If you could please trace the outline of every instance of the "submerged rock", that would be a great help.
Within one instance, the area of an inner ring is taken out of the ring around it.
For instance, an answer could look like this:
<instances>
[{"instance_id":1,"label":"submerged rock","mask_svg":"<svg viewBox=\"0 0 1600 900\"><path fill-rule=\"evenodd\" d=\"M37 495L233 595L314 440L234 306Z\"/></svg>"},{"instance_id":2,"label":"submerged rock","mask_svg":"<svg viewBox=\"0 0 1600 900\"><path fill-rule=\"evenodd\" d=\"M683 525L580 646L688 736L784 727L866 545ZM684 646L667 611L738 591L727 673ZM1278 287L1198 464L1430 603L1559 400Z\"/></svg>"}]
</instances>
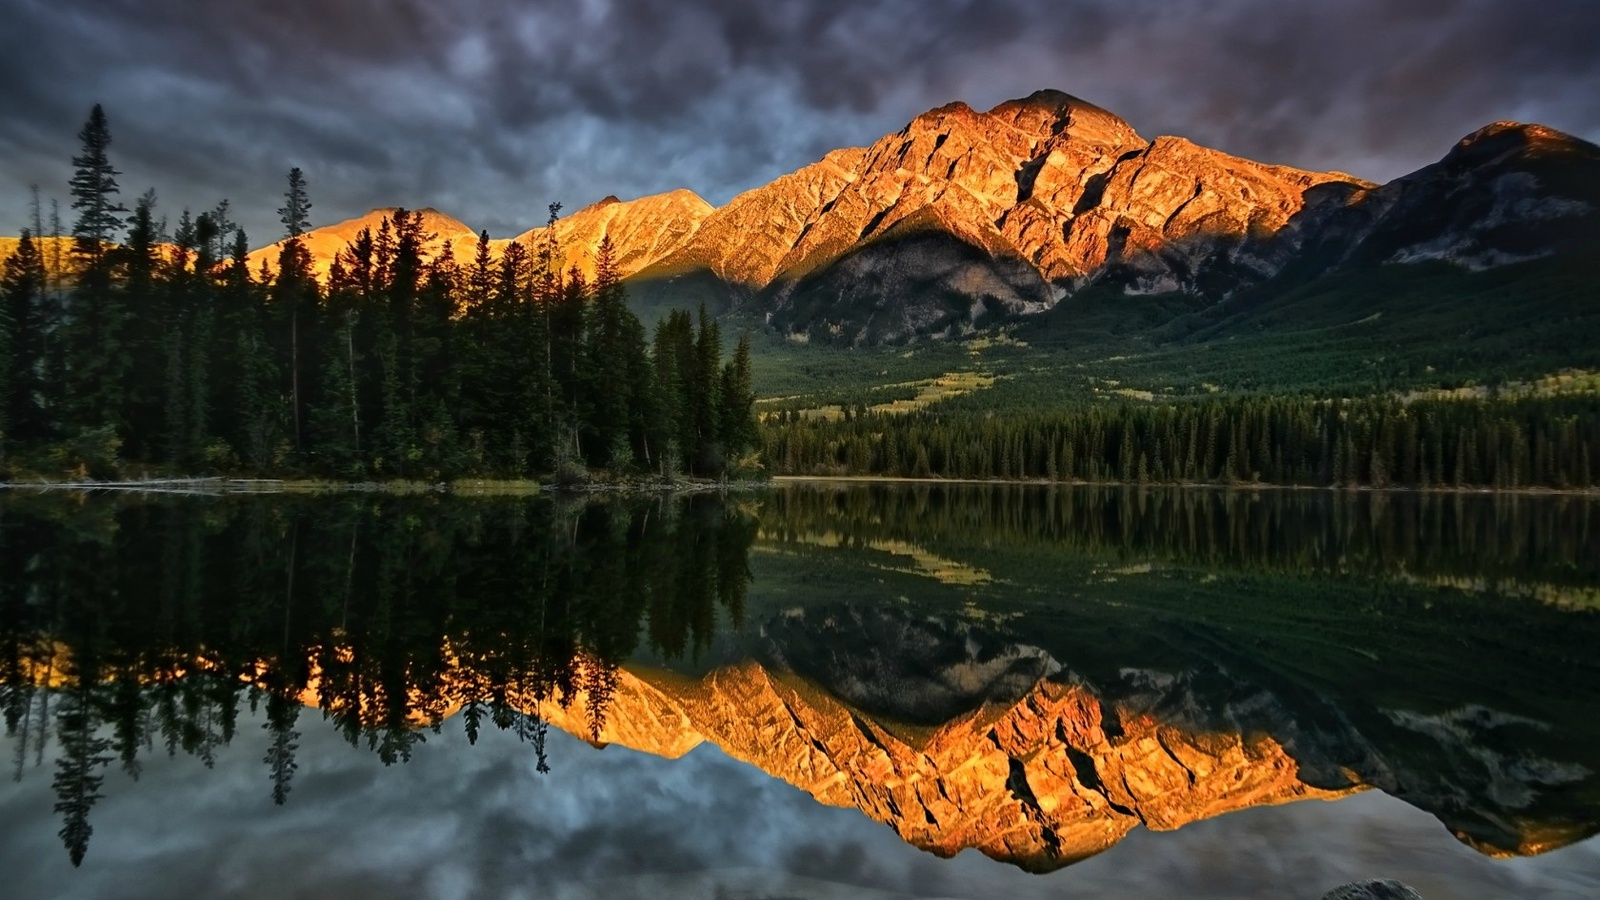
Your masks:
<instances>
[{"instance_id":1,"label":"submerged rock","mask_svg":"<svg viewBox=\"0 0 1600 900\"><path fill-rule=\"evenodd\" d=\"M1356 882L1335 888L1322 896L1321 900L1422 900L1421 896L1408 886L1398 881L1385 879Z\"/></svg>"}]
</instances>

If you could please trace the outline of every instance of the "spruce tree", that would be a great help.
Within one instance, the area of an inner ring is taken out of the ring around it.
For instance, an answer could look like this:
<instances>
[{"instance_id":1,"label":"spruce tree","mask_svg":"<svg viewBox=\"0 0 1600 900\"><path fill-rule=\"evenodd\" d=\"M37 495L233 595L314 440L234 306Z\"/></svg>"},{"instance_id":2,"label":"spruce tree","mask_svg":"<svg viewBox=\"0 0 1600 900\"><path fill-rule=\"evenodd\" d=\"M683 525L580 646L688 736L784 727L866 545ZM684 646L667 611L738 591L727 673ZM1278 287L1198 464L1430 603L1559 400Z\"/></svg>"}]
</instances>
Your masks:
<instances>
[{"instance_id":1,"label":"spruce tree","mask_svg":"<svg viewBox=\"0 0 1600 900\"><path fill-rule=\"evenodd\" d=\"M45 440L49 435L41 385L45 351L44 308L47 277L42 253L31 231L23 230L16 253L6 259L0 271L0 317L3 321L0 337L4 342L4 366L0 370L0 432L13 446Z\"/></svg>"},{"instance_id":2,"label":"spruce tree","mask_svg":"<svg viewBox=\"0 0 1600 900\"><path fill-rule=\"evenodd\" d=\"M154 191L147 191L136 203L125 242L110 253L109 261L115 264L119 278L114 290L120 305L127 315L124 343L132 363L129 382L125 386L123 413L127 424L125 447L131 458L153 461L170 417L183 418L181 403L175 408L167 391L176 372L171 369L172 357L182 350L179 324L172 319L169 288L174 282L169 273L161 272L158 258L161 228L156 219Z\"/></svg>"},{"instance_id":3,"label":"spruce tree","mask_svg":"<svg viewBox=\"0 0 1600 900\"><path fill-rule=\"evenodd\" d=\"M719 398L721 415L720 432L727 451L729 463L735 462L759 443L759 435L753 413L754 393L752 382L752 367L750 338L746 333L739 340L732 360L724 367Z\"/></svg>"},{"instance_id":4,"label":"spruce tree","mask_svg":"<svg viewBox=\"0 0 1600 900\"><path fill-rule=\"evenodd\" d=\"M108 150L111 140L107 119L101 105L96 103L79 135L82 151L71 160L76 172L70 180L73 209L79 212L73 230L75 252L91 265L103 258L122 222L120 214L128 211L114 199L120 191L115 177L121 173L114 169L109 161Z\"/></svg>"},{"instance_id":5,"label":"spruce tree","mask_svg":"<svg viewBox=\"0 0 1600 900\"><path fill-rule=\"evenodd\" d=\"M628 331L625 320L629 315L615 262L614 246L607 234L598 246L594 298L588 318L588 335L584 342L588 405L587 410L591 424L593 451L590 456L596 463L614 468L627 464L630 456L630 407L634 400L630 392Z\"/></svg>"},{"instance_id":6,"label":"spruce tree","mask_svg":"<svg viewBox=\"0 0 1600 900\"><path fill-rule=\"evenodd\" d=\"M223 341L221 358L228 360L226 396L232 399L227 405L231 426L224 429L241 461L258 473L267 471L274 462L282 435L283 410L280 369L272 352L262 288L249 272L247 239L243 230L237 230L232 255L225 275L221 301L227 336Z\"/></svg>"},{"instance_id":7,"label":"spruce tree","mask_svg":"<svg viewBox=\"0 0 1600 900\"><path fill-rule=\"evenodd\" d=\"M9 302L0 302L0 463L4 462L5 452L9 441L8 426L10 409L12 402L12 384L14 379L13 360L14 329ZM10 257L6 261L6 275L10 274ZM24 232L23 240L28 240L27 232Z\"/></svg>"},{"instance_id":8,"label":"spruce tree","mask_svg":"<svg viewBox=\"0 0 1600 900\"><path fill-rule=\"evenodd\" d=\"M312 205L308 198L305 180L302 171L299 167L292 167L288 174L288 186L285 193L285 205L277 211L290 239L296 238L306 233L310 229L309 214Z\"/></svg>"},{"instance_id":9,"label":"spruce tree","mask_svg":"<svg viewBox=\"0 0 1600 900\"><path fill-rule=\"evenodd\" d=\"M295 450L303 449L305 424L309 412L308 391L317 372L310 344L315 329L318 306L318 291L309 253L300 238L309 227L308 212L312 205L307 198L305 179L297 166L289 171L284 207L278 210L287 238L280 249L278 272L271 290L272 306L283 320L287 346L288 370L289 417Z\"/></svg>"},{"instance_id":10,"label":"spruce tree","mask_svg":"<svg viewBox=\"0 0 1600 900\"><path fill-rule=\"evenodd\" d=\"M671 477L681 470L684 455L693 445L685 442L687 411L684 401L685 394L683 360L680 350L680 332L687 327L687 315L676 310L657 323L652 346L653 399L648 440L655 446L653 470L665 477Z\"/></svg>"},{"instance_id":11,"label":"spruce tree","mask_svg":"<svg viewBox=\"0 0 1600 900\"><path fill-rule=\"evenodd\" d=\"M79 212L73 228L74 252L78 258L80 271L70 300L64 356L66 417L73 431L122 425L127 378L132 362L126 334L126 312L115 288L107 252L121 221L118 214L127 211L116 200L119 189L107 152L111 139L104 111L97 103L80 134L81 153L73 158L75 173L71 180L72 207Z\"/></svg>"},{"instance_id":12,"label":"spruce tree","mask_svg":"<svg viewBox=\"0 0 1600 900\"><path fill-rule=\"evenodd\" d=\"M362 473L361 442L361 422L357 368L356 335L361 297L345 265L347 250L332 262L328 284L325 319L334 330L323 355L325 364L319 389L320 404L312 411L311 436L316 445L316 454L330 472L343 477L357 477Z\"/></svg>"},{"instance_id":13,"label":"spruce tree","mask_svg":"<svg viewBox=\"0 0 1600 900\"><path fill-rule=\"evenodd\" d=\"M699 474L720 474L724 466L726 449L721 433L720 364L722 349L719 324L709 316L703 302L699 310L699 329L692 352L689 399L693 417L695 458L692 466Z\"/></svg>"}]
</instances>

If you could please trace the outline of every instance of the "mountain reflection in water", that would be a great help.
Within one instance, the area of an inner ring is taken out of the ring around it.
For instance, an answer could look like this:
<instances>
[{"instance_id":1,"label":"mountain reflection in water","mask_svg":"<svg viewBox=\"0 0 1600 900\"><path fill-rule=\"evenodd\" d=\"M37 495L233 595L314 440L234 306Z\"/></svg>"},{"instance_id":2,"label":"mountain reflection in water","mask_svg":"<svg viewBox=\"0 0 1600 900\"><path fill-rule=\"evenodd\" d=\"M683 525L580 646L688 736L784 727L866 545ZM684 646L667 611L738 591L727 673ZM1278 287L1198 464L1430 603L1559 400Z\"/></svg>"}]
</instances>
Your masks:
<instances>
[{"instance_id":1,"label":"mountain reflection in water","mask_svg":"<svg viewBox=\"0 0 1600 900\"><path fill-rule=\"evenodd\" d=\"M0 507L0 680L14 775L52 780L62 840L75 863L85 854L108 767L137 776L151 753L190 754L209 768L256 709L266 732L261 789L290 804L312 706L347 740L394 764L440 728L513 732L558 779L561 760L547 760L548 727L673 758L707 742L830 805L859 809L916 846L947 856L969 847L1032 871L1048 871L1109 848L1139 825L1163 831L1236 809L1377 788L1435 816L1465 843L1492 855L1540 853L1600 831L1600 667L1594 659L1600 505L1581 499L1298 493L795 486L762 494L581 504L546 500L367 497L123 499L9 496Z\"/></svg>"}]
</instances>

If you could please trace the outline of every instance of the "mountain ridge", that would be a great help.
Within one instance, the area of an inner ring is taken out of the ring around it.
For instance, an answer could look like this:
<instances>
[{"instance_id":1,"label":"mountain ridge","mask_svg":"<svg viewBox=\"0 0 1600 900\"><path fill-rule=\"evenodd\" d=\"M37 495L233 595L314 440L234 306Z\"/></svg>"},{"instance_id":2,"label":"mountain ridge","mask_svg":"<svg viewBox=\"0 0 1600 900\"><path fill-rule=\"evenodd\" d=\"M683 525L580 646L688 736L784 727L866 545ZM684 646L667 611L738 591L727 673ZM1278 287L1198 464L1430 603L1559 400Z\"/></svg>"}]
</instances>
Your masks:
<instances>
[{"instance_id":1,"label":"mountain ridge","mask_svg":"<svg viewBox=\"0 0 1600 900\"><path fill-rule=\"evenodd\" d=\"M1168 134L1145 140L1125 119L1068 93L1045 90L980 111L959 100L927 111L867 146L842 148L715 207L685 188L623 201L610 195L555 223L561 266L592 277L598 244L610 236L619 268L641 307L700 298L716 310L743 309L790 335L851 343L890 343L967 333L992 322L1049 310L1089 285L1109 285L1127 294L1190 293L1214 302L1263 283L1304 281L1341 268L1442 260L1476 271L1559 252L1600 233L1600 147L1547 126L1499 120L1464 136L1437 162L1381 185L1341 172L1316 172L1242 158ZM312 232L305 239L319 274L359 227L377 228L387 207ZM478 235L458 220L428 209L429 253L452 240L459 260L467 259ZM538 252L544 226L490 242L496 256L515 240ZM251 253L252 266L273 265L279 243Z\"/></svg>"}]
</instances>

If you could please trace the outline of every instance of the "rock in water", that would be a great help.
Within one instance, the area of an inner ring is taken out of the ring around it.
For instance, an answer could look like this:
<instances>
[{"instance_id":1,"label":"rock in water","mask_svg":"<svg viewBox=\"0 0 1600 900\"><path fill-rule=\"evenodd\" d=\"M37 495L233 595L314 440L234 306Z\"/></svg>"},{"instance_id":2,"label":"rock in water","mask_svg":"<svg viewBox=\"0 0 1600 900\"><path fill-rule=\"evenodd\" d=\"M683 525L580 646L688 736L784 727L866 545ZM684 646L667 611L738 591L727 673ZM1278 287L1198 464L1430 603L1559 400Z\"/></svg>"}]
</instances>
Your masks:
<instances>
[{"instance_id":1,"label":"rock in water","mask_svg":"<svg viewBox=\"0 0 1600 900\"><path fill-rule=\"evenodd\" d=\"M1357 882L1338 887L1324 894L1321 900L1422 900L1421 896L1408 886L1400 882L1386 879Z\"/></svg>"}]
</instances>

